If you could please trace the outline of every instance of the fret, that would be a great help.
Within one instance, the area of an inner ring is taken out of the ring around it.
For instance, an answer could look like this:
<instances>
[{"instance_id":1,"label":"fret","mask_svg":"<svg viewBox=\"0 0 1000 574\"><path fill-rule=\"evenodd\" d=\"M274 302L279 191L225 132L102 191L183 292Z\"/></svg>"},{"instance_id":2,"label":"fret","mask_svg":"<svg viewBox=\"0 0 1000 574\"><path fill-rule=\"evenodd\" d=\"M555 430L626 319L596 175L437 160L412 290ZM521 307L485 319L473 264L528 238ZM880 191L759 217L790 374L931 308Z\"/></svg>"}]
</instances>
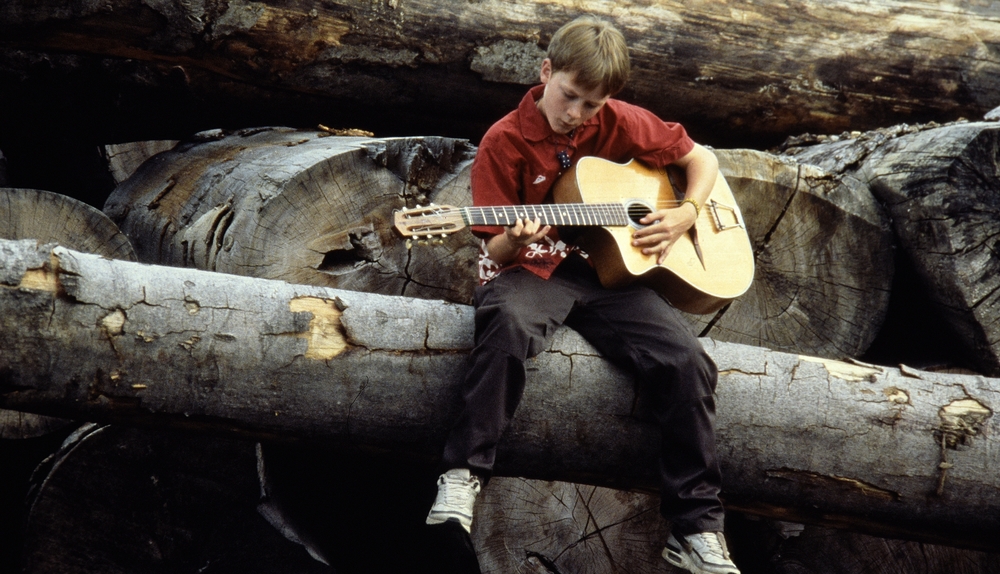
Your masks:
<instances>
[{"instance_id":1,"label":"fret","mask_svg":"<svg viewBox=\"0 0 1000 574\"><path fill-rule=\"evenodd\" d=\"M508 226L514 225L517 219L528 220L539 219L543 225L590 226L628 226L629 219L624 205L619 203L603 203L601 204L546 204L515 206L493 206L460 208L463 219L468 225L485 225Z\"/></svg>"}]
</instances>

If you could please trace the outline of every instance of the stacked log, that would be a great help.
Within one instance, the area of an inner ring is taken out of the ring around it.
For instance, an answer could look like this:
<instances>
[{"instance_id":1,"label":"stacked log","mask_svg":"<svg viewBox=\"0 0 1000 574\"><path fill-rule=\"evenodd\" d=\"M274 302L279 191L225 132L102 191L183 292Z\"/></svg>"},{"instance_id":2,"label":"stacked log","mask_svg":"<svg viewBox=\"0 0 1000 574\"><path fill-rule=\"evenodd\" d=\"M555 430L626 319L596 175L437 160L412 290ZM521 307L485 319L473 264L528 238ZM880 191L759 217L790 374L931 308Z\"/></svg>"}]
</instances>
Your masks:
<instances>
[{"instance_id":1,"label":"stacked log","mask_svg":"<svg viewBox=\"0 0 1000 574\"><path fill-rule=\"evenodd\" d=\"M128 260L135 260L135 256L127 239L103 213L92 207L63 195L32 189L0 187L0 237L9 240L27 239L42 244L57 243L73 249ZM78 423L68 419L0 408L0 467L4 468L0 480L0 571L20 554L25 513L24 499L32 471ZM5 161L0 153L0 186L5 184Z\"/></svg>"},{"instance_id":2,"label":"stacked log","mask_svg":"<svg viewBox=\"0 0 1000 574\"><path fill-rule=\"evenodd\" d=\"M201 135L202 140L183 143L145 163L109 197L103 210L133 241L139 260L316 285L463 302L471 300L470 270L478 249L466 233L461 240L432 248L410 251L391 228L392 210L430 201L449 203L468 202L468 171L474 150L466 141L443 138L406 138L377 140L363 137L335 137L324 131L283 128L262 128L227 134L219 131Z\"/></svg>"},{"instance_id":3,"label":"stacked log","mask_svg":"<svg viewBox=\"0 0 1000 574\"><path fill-rule=\"evenodd\" d=\"M993 122L961 122L949 125L901 126L820 142L790 141L784 153L803 163L810 163L865 186L888 209L899 246L914 268L921 286L939 315L957 338L966 358L978 371L994 375L1000 373L1000 264L994 238L1000 230L1000 198L996 195L1000 178L1000 124Z\"/></svg>"},{"instance_id":4,"label":"stacked log","mask_svg":"<svg viewBox=\"0 0 1000 574\"><path fill-rule=\"evenodd\" d=\"M283 124L310 125L318 119L344 125L359 122L380 133L430 133L471 138L515 106L527 83L536 83L546 41L559 26L581 13L580 6L524 0L509 2L373 2L350 0L328 5L308 0L245 2L152 3L139 0L74 1L52 0L40 11L31 0L8 0L0 9L0 72L9 101L22 103L31 122L10 121L16 133L29 137L49 131L38 124L50 120L52 129L86 131L102 142L173 137L204 129L204 124L259 125L263 116ZM691 126L700 140L717 146L762 148L803 132L826 133L869 129L897 123L977 117L999 104L1000 56L993 47L1000 39L1000 20L992 8L957 0L929 4L911 0L876 3L807 0L693 4L672 0L655 5L634 1L586 5L586 11L616 23L631 45L634 74L626 97L662 116ZM53 95L37 92L58 85L61 105L73 105L75 113L52 116ZM92 81L79 81L81 68Z\"/></svg>"},{"instance_id":5,"label":"stacked log","mask_svg":"<svg viewBox=\"0 0 1000 574\"><path fill-rule=\"evenodd\" d=\"M293 438L350 453L390 453L396 462L436 458L456 407L454 400L472 330L471 309L462 305L296 285L275 281L109 260L68 250L7 242L1 296L6 310L0 334L1 407L96 420L180 428L262 439ZM851 364L708 340L704 343L720 368L718 436L729 507L786 520L823 523L874 533L997 551L1000 509L996 454L998 385L995 379ZM639 489L655 489L653 462L659 437L639 390L572 331L563 329L531 367L525 399L501 445L496 471L502 475Z\"/></svg>"}]
</instances>

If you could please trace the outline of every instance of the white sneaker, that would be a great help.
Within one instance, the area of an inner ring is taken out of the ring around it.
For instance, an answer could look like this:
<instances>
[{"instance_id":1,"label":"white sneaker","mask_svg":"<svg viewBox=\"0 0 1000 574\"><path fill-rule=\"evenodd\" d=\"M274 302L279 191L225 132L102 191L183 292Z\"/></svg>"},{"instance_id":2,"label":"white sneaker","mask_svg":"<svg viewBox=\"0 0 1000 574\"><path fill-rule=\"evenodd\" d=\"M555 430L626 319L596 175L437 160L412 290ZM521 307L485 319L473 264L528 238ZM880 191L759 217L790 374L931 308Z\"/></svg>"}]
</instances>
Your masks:
<instances>
[{"instance_id":1,"label":"white sneaker","mask_svg":"<svg viewBox=\"0 0 1000 574\"><path fill-rule=\"evenodd\" d=\"M703 532L678 538L671 534L663 551L662 555L666 561L675 566L685 569L694 574L741 574L731 559L722 533L716 532Z\"/></svg>"},{"instance_id":2,"label":"white sneaker","mask_svg":"<svg viewBox=\"0 0 1000 574\"><path fill-rule=\"evenodd\" d=\"M452 469L441 475L438 481L438 494L426 520L427 524L440 524L450 520L457 521L467 532L471 532L475 499L481 488L479 478L472 475L468 469Z\"/></svg>"}]
</instances>

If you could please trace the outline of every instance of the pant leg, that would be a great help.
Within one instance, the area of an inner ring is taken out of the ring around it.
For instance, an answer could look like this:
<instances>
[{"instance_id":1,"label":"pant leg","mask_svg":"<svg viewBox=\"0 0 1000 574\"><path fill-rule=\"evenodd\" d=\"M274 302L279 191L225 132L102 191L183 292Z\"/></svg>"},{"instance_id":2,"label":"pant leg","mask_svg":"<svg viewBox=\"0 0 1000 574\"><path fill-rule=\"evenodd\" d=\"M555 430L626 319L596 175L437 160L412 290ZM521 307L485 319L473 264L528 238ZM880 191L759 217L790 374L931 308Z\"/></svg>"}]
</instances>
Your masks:
<instances>
[{"instance_id":1,"label":"pant leg","mask_svg":"<svg viewBox=\"0 0 1000 574\"><path fill-rule=\"evenodd\" d=\"M469 357L469 366L463 384L463 408L446 441L442 463L443 468L467 468L485 481L491 476L498 442L513 416L523 394L526 375L523 361L540 353L544 348L547 340L561 324L573 305L573 295L556 284L542 279L523 269L513 269L502 273L496 278L475 290L475 346Z\"/></svg>"},{"instance_id":2,"label":"pant leg","mask_svg":"<svg viewBox=\"0 0 1000 574\"><path fill-rule=\"evenodd\" d=\"M679 533L686 534L703 531L722 531L724 513L719 497L721 478L716 452L714 423L715 415L714 392L717 380L717 368L692 332L689 323L680 313L650 289L636 285L620 290L606 290L596 286L576 307L564 322L590 341L605 357L632 371L651 399L653 411L661 431L661 448L659 466L661 485L661 512Z\"/></svg>"}]
</instances>

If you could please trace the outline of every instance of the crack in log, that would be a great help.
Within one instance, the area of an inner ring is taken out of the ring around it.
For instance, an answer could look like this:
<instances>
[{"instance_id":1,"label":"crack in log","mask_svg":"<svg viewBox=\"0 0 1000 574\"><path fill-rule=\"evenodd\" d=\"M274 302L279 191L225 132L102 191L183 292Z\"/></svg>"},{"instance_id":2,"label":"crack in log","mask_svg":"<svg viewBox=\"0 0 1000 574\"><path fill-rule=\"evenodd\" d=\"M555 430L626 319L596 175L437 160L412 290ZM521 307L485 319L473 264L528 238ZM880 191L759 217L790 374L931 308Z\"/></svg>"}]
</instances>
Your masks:
<instances>
[{"instance_id":1,"label":"crack in log","mask_svg":"<svg viewBox=\"0 0 1000 574\"><path fill-rule=\"evenodd\" d=\"M384 248L372 224L365 226L358 226L341 233L331 239L331 242L339 244L340 248L327 250L315 270L335 276L353 272L362 266L376 264L382 259Z\"/></svg>"},{"instance_id":2,"label":"crack in log","mask_svg":"<svg viewBox=\"0 0 1000 574\"><path fill-rule=\"evenodd\" d=\"M834 490L847 490L851 492L857 492L865 496L891 501L898 501L900 497L899 493L853 478L834 475L825 475L809 471L786 468L770 469L765 471L765 475L770 478L777 478L787 480L805 485Z\"/></svg>"},{"instance_id":3,"label":"crack in log","mask_svg":"<svg viewBox=\"0 0 1000 574\"><path fill-rule=\"evenodd\" d=\"M797 168L795 191L790 194L789 198L778 214L773 223L763 237L759 245L754 250L754 259L757 260L762 252L766 249L773 235L790 208L791 204L798 193L799 185L803 178L802 173L802 165Z\"/></svg>"}]
</instances>

